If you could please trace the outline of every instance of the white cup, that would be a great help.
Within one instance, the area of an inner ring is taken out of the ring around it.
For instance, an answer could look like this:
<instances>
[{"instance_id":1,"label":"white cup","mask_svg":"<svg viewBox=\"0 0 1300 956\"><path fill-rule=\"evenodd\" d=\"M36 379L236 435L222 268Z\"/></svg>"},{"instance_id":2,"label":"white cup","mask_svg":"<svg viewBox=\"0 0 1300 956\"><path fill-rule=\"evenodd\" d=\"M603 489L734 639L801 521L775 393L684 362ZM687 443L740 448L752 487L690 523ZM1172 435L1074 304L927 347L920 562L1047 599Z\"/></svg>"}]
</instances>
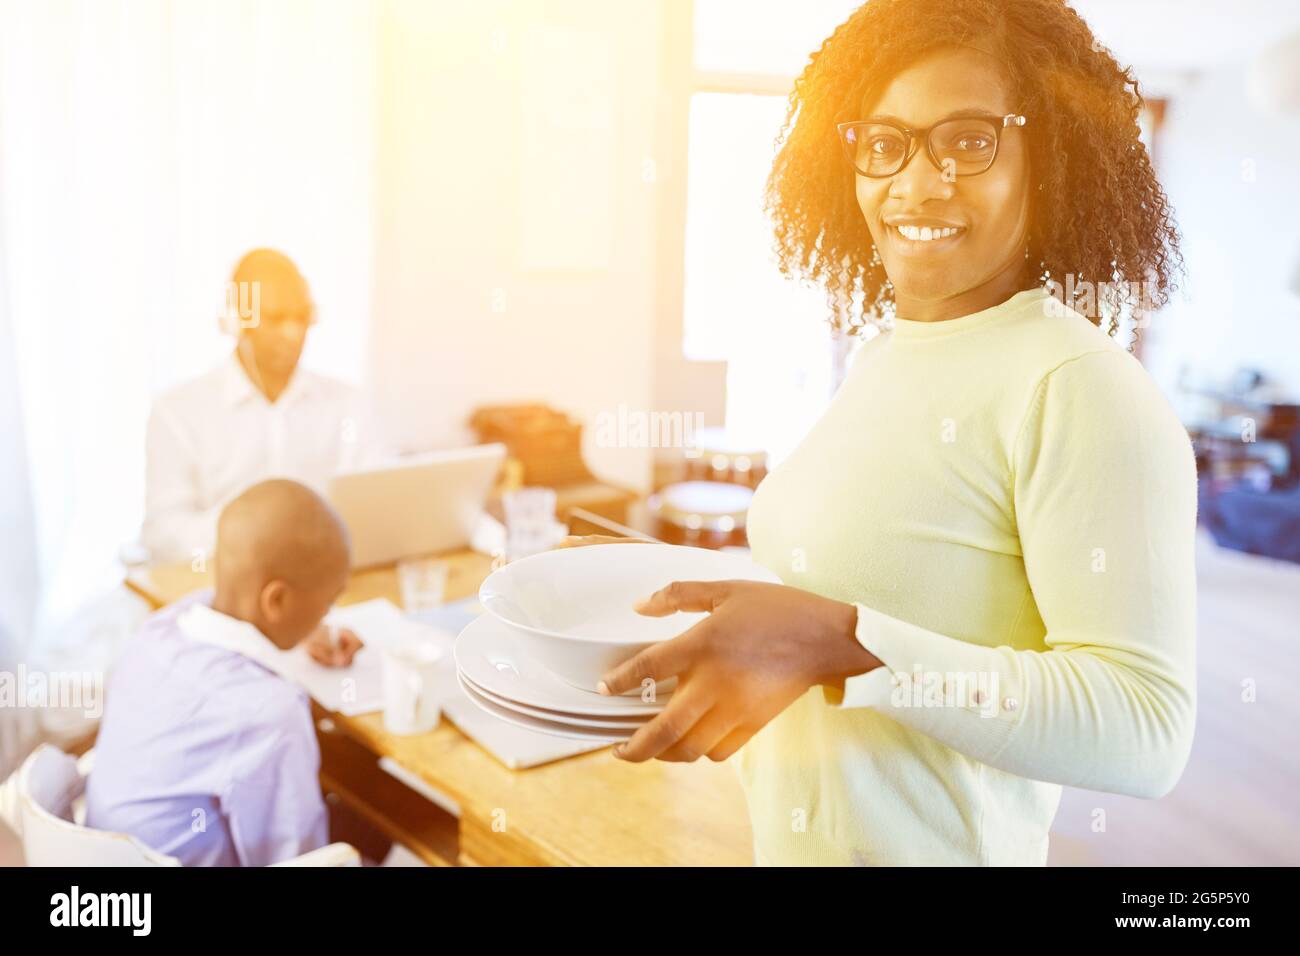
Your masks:
<instances>
[{"instance_id":1,"label":"white cup","mask_svg":"<svg viewBox=\"0 0 1300 956\"><path fill-rule=\"evenodd\" d=\"M440 649L427 641L405 641L384 650L383 662L384 725L389 732L402 735L427 733L438 725L441 713L436 693L437 666L443 654Z\"/></svg>"}]
</instances>

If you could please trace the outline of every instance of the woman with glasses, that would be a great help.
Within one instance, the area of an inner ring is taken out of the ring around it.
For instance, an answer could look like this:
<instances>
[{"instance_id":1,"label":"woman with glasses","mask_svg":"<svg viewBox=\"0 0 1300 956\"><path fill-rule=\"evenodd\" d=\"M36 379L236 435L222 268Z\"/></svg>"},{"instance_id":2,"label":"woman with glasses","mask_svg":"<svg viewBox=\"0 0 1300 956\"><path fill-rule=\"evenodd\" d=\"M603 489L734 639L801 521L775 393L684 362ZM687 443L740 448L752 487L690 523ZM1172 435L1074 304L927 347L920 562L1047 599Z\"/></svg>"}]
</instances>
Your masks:
<instances>
[{"instance_id":1,"label":"woman with glasses","mask_svg":"<svg viewBox=\"0 0 1300 956\"><path fill-rule=\"evenodd\" d=\"M1181 263L1170 209L1139 136L1138 87L1062 0L869 0L814 53L794 88L767 194L783 268L825 286L839 327L854 330L888 316L889 329L863 343L829 409L800 445L759 487L748 518L754 558L781 575L784 585L677 583L646 599L642 613L712 612L682 637L653 647L606 677L608 691L622 692L646 678L681 678L668 707L621 748L625 760L737 757L751 812L757 861L776 864L1043 864L1062 784L1156 799L1175 786L1193 734L1195 470L1188 436L1140 364L1114 337L1123 310L1163 304Z\"/></svg>"}]
</instances>

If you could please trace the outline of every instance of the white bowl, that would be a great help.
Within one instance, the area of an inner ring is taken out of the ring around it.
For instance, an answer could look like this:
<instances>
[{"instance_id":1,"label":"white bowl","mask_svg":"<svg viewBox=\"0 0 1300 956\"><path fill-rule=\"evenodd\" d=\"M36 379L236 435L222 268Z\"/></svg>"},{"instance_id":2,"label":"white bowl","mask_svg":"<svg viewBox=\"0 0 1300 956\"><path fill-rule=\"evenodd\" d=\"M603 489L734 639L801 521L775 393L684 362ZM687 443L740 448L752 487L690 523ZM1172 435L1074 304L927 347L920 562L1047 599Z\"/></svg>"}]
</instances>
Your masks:
<instances>
[{"instance_id":1,"label":"white bowl","mask_svg":"<svg viewBox=\"0 0 1300 956\"><path fill-rule=\"evenodd\" d=\"M524 649L535 661L570 684L592 692L605 672L655 643L674 638L708 615L704 613L679 613L660 618L637 615L632 605L674 581L742 580L781 583L777 576L741 554L662 544L624 543L567 548L544 552L512 563L490 574L479 589L480 604L496 618L514 628Z\"/></svg>"}]
</instances>

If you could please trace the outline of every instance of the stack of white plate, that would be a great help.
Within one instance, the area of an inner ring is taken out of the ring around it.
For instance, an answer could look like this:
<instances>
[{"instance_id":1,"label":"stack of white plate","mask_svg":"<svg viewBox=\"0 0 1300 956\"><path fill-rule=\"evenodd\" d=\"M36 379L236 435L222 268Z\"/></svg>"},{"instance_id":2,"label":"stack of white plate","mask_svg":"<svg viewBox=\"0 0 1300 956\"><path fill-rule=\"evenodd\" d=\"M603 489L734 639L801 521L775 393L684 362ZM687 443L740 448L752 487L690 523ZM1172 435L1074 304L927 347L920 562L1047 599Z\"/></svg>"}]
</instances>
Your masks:
<instances>
[{"instance_id":1,"label":"stack of white plate","mask_svg":"<svg viewBox=\"0 0 1300 956\"><path fill-rule=\"evenodd\" d=\"M456 641L456 664L462 691L481 709L511 724L559 736L596 742L613 742L626 739L665 707L675 682L670 680L618 697L603 696L595 690L603 674L656 642L673 638L706 617L702 612L655 618L636 614L632 605L674 581L748 580L780 583L777 577L740 554L677 546L627 543L554 550L525 558L499 569L487 578L479 592L486 612L465 628Z\"/></svg>"},{"instance_id":2,"label":"stack of white plate","mask_svg":"<svg viewBox=\"0 0 1300 956\"><path fill-rule=\"evenodd\" d=\"M456 643L456 663L462 690L481 709L509 723L554 735L597 742L624 740L662 709L667 699L661 694L655 701L644 701L639 697L607 697L572 686L533 660L520 645L514 632L490 614L483 614L463 630Z\"/></svg>"}]
</instances>

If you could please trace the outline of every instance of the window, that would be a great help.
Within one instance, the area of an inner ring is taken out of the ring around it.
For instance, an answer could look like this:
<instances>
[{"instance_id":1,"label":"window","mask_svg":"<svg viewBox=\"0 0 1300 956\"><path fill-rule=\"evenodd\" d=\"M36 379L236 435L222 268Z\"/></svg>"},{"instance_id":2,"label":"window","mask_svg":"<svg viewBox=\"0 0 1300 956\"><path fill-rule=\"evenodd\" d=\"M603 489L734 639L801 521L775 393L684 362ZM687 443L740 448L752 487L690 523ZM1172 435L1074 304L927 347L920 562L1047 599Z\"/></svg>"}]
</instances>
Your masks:
<instances>
[{"instance_id":1,"label":"window","mask_svg":"<svg viewBox=\"0 0 1300 956\"><path fill-rule=\"evenodd\" d=\"M799 4L729 0L697 0L694 9L694 79L689 112L683 350L688 360L727 361L726 426L733 435L766 448L774 463L789 453L825 408L837 379L834 342L827 320L827 304L821 290L784 278L774 264L772 228L762 208L763 191L786 108L786 96L808 56L858 4L838 0Z\"/></svg>"}]
</instances>

